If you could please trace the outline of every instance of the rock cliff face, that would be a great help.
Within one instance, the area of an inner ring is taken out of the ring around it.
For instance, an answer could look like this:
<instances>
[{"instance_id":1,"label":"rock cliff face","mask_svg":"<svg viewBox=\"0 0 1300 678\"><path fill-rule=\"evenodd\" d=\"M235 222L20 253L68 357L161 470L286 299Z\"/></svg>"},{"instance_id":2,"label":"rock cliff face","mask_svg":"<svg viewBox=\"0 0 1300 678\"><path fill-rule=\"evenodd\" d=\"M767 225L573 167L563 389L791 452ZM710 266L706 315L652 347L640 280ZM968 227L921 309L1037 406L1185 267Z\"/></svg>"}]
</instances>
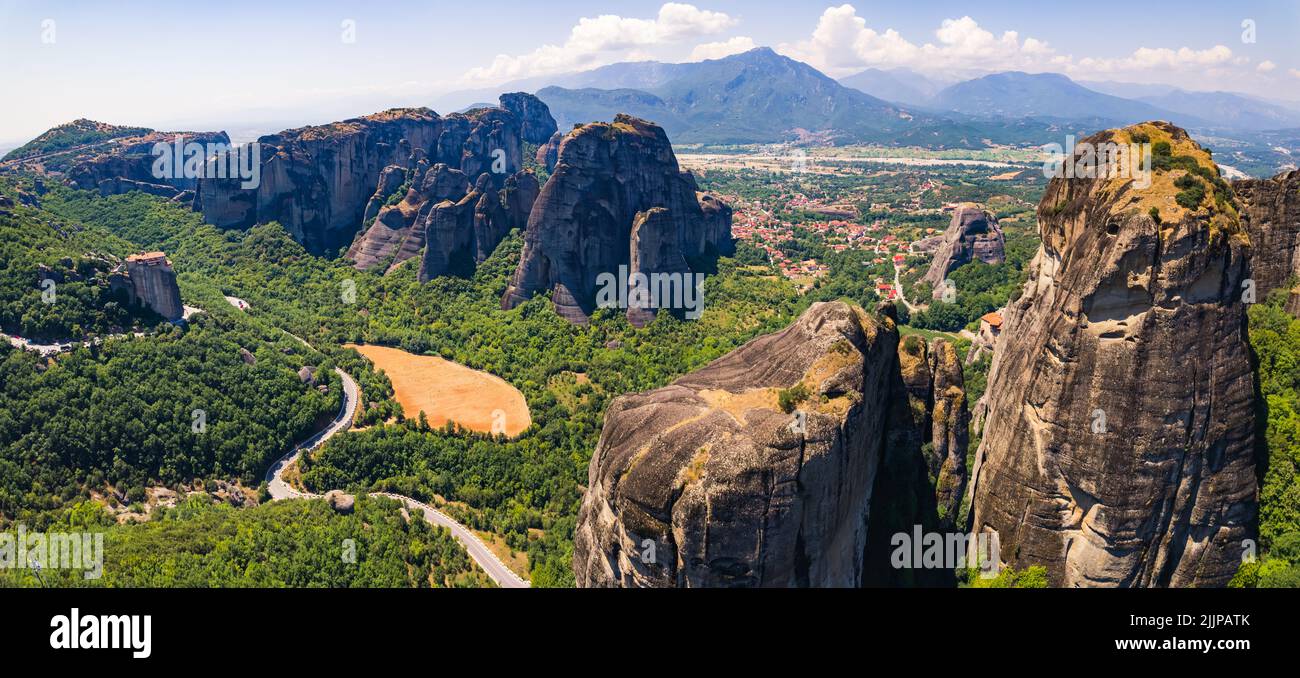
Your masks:
<instances>
[{"instance_id":1,"label":"rock cliff face","mask_svg":"<svg viewBox=\"0 0 1300 678\"><path fill-rule=\"evenodd\" d=\"M503 308L513 308L541 290L551 289L557 311L572 322L584 323L596 307L598 276L619 276L620 267L628 267L632 259L632 230L637 221L652 219L655 245L660 250L652 258L679 269L680 262L732 251L729 210L707 197L708 214L701 204L693 177L680 171L667 136L659 126L630 116L618 115L612 123L591 123L569 133L562 141L554 169L529 217L520 264L502 300ZM649 259L644 251L646 238L641 238L643 251L637 255L644 266ZM655 208L665 213L650 215Z\"/></svg>"},{"instance_id":2,"label":"rock cliff face","mask_svg":"<svg viewBox=\"0 0 1300 678\"><path fill-rule=\"evenodd\" d=\"M472 181L487 172L503 180L521 169L523 121L505 108L487 108L442 117L425 108L397 109L329 125L296 129L261 138L261 185L242 190L239 180L205 179L198 183L194 204L208 222L222 227L241 228L277 220L312 253L330 253L351 242L350 252L359 265L372 266L389 254L403 249L415 226L411 208L428 202L417 195L399 209L401 216L383 216L383 206L399 178L414 185L438 164L457 171ZM512 106L528 114L531 127L544 126L545 105L525 94L511 95ZM373 215L380 230L362 242L353 242L359 227Z\"/></svg>"},{"instance_id":3,"label":"rock cliff face","mask_svg":"<svg viewBox=\"0 0 1300 678\"><path fill-rule=\"evenodd\" d=\"M1195 210L1184 209L1175 200L1185 169L1156 170L1150 188L1139 189L1130 178L1052 179L1038 211L1042 242L1021 297L1009 304L988 381L986 419L972 477L972 530L997 532L1003 562L1018 567L1046 565L1052 584L1062 586L1217 586L1225 584L1239 565L1243 539L1252 538L1256 507L1253 385L1240 291L1248 275L1248 237L1220 187L1202 179L1206 194ZM1134 132L1171 145L1172 160L1195 163L1217 179L1215 164L1182 130L1160 122L1100 134L1085 141L1131 143Z\"/></svg>"},{"instance_id":4,"label":"rock cliff face","mask_svg":"<svg viewBox=\"0 0 1300 678\"><path fill-rule=\"evenodd\" d=\"M559 146L565 137L565 134L557 131L543 144L538 149L536 153L535 160L537 163L545 167L548 171L552 171L558 159Z\"/></svg>"},{"instance_id":5,"label":"rock cliff face","mask_svg":"<svg viewBox=\"0 0 1300 678\"><path fill-rule=\"evenodd\" d=\"M1248 230L1252 246L1251 273L1255 282L1257 298L1261 301L1266 294L1285 284L1292 275L1300 275L1300 171L1293 170L1266 180L1255 179L1232 182L1232 187L1242 208L1241 215Z\"/></svg>"},{"instance_id":6,"label":"rock cliff face","mask_svg":"<svg viewBox=\"0 0 1300 678\"><path fill-rule=\"evenodd\" d=\"M246 228L259 223L277 221L310 252L317 254L329 253L350 242L384 169L392 165L411 167L416 158L434 148L444 130L443 120L429 109L394 109L377 114L322 126L301 128L261 137L261 182L256 188L242 189L238 179L201 179L195 198L195 208L203 213L205 221L223 228Z\"/></svg>"},{"instance_id":7,"label":"rock cliff face","mask_svg":"<svg viewBox=\"0 0 1300 678\"><path fill-rule=\"evenodd\" d=\"M928 444L923 454L929 477L935 479L933 487L940 524L945 528L954 527L966 485L966 459L969 419L962 369L956 350L947 341L937 340L930 344L918 337L909 337L902 345L899 353L900 371L905 385L918 439Z\"/></svg>"},{"instance_id":8,"label":"rock cliff face","mask_svg":"<svg viewBox=\"0 0 1300 678\"><path fill-rule=\"evenodd\" d=\"M179 136L185 144L196 143L206 147L210 144L229 146L230 140L225 132L150 132L140 136L132 136L114 140L111 144L80 155L72 160L66 175L69 184L78 189L97 190L103 195L113 195L138 190L164 197L173 197L184 191L196 189L198 179L185 177L183 172L176 172L169 176L155 176L153 169L156 158L152 151L156 143L173 144Z\"/></svg>"},{"instance_id":9,"label":"rock cliff face","mask_svg":"<svg viewBox=\"0 0 1300 678\"><path fill-rule=\"evenodd\" d=\"M130 298L134 301L147 306L169 320L180 319L183 315L183 308L175 274L163 252L151 252L129 256L126 260L126 276L130 284Z\"/></svg>"},{"instance_id":10,"label":"rock cliff face","mask_svg":"<svg viewBox=\"0 0 1300 678\"><path fill-rule=\"evenodd\" d=\"M429 168L425 162L419 162L413 169L396 172L385 171L379 182L379 186L369 202L367 212L377 203L375 219L366 230L358 235L346 255L358 269L368 269L380 264L386 265L389 270L417 254L424 247L428 216L434 205L447 200L458 200L466 194L469 185L464 173L443 163L438 163ZM392 205L385 204L389 197L409 182L409 188L400 202Z\"/></svg>"},{"instance_id":11,"label":"rock cliff face","mask_svg":"<svg viewBox=\"0 0 1300 678\"><path fill-rule=\"evenodd\" d=\"M522 171L509 177L501 188L497 189L493 175L481 174L473 190L456 201L445 200L433 206L424 220L425 250L419 273L421 283L442 275L470 275L477 265L486 259L510 230L524 226L529 212L539 193L537 181L530 172Z\"/></svg>"},{"instance_id":12,"label":"rock cliff face","mask_svg":"<svg viewBox=\"0 0 1300 678\"><path fill-rule=\"evenodd\" d=\"M881 451L897 337L892 321L881 321L843 303L818 303L786 330L756 339L702 369L656 391L619 397L611 404L589 471L589 482L575 533L574 567L579 586L854 586L860 583L874 480ZM778 394L801 383L811 396L792 413L782 412Z\"/></svg>"},{"instance_id":13,"label":"rock cliff face","mask_svg":"<svg viewBox=\"0 0 1300 678\"><path fill-rule=\"evenodd\" d=\"M930 267L922 280L933 286L935 299L942 294L941 284L950 272L967 263L976 260L991 264L1001 263L1005 260L1004 237L995 217L986 211L974 206L964 205L957 208L940 244Z\"/></svg>"},{"instance_id":14,"label":"rock cliff face","mask_svg":"<svg viewBox=\"0 0 1300 678\"><path fill-rule=\"evenodd\" d=\"M520 121L522 140L535 145L545 144L557 131L557 125L546 104L531 94L517 92L502 94L499 98L500 106L510 112Z\"/></svg>"}]
</instances>

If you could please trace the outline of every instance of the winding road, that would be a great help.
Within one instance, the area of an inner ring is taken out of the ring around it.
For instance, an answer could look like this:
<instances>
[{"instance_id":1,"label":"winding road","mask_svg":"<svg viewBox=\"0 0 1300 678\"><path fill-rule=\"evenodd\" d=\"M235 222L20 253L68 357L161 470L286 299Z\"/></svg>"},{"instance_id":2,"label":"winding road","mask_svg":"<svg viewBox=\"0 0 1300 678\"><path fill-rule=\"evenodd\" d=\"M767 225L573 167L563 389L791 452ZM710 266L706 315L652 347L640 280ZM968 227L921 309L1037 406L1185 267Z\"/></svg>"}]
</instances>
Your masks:
<instances>
[{"instance_id":1,"label":"winding road","mask_svg":"<svg viewBox=\"0 0 1300 678\"><path fill-rule=\"evenodd\" d=\"M898 293L898 298L908 310L909 314L914 313L916 309L906 298L901 284L900 277L901 266L895 263L894 268L894 287Z\"/></svg>"},{"instance_id":2,"label":"winding road","mask_svg":"<svg viewBox=\"0 0 1300 678\"><path fill-rule=\"evenodd\" d=\"M360 400L360 390L354 379L341 369L335 367L335 372L342 379L344 401L339 413L326 428L296 446L272 465L266 474L267 488L273 500L283 500L309 498L322 498L322 494L300 492L284 481L283 474L303 453L318 448L334 435L348 429L355 417ZM479 537L466 527L435 508L412 498L391 493L377 492L368 496L381 496L399 501L411 510L419 511L427 522L446 528L461 542L471 557L497 585L503 588L527 588L530 584L511 570L495 555Z\"/></svg>"}]
</instances>

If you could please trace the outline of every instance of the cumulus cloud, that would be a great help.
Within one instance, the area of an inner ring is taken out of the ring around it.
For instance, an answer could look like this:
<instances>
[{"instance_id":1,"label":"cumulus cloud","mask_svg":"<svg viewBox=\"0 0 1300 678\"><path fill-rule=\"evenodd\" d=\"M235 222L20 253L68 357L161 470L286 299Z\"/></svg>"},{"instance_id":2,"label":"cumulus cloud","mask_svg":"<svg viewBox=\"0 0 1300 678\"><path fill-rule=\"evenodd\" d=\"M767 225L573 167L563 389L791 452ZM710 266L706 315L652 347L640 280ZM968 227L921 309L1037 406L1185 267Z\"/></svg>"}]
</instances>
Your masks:
<instances>
[{"instance_id":1,"label":"cumulus cloud","mask_svg":"<svg viewBox=\"0 0 1300 678\"><path fill-rule=\"evenodd\" d=\"M754 49L756 45L752 38L744 36L737 36L725 41L704 43L697 45L692 51L688 60L692 62L720 58Z\"/></svg>"},{"instance_id":2,"label":"cumulus cloud","mask_svg":"<svg viewBox=\"0 0 1300 678\"><path fill-rule=\"evenodd\" d=\"M546 44L524 55L497 55L489 65L472 69L463 77L468 81L488 82L586 69L643 54L646 47L675 43L692 38L715 34L733 26L737 20L725 13L699 9L694 5L671 2L661 6L654 19L632 18L611 14L581 18L571 30L568 38L563 45Z\"/></svg>"},{"instance_id":3,"label":"cumulus cloud","mask_svg":"<svg viewBox=\"0 0 1300 678\"><path fill-rule=\"evenodd\" d=\"M1021 38L1017 31L1005 31L1000 36L982 27L970 16L944 20L934 33L935 41L918 45L906 39L894 29L879 31L869 26L851 4L825 9L808 40L780 44L778 51L790 57L807 62L833 76L842 76L867 67L908 67L924 71L952 71L999 70L1033 68L1050 61L1056 52L1047 42L1031 37Z\"/></svg>"},{"instance_id":4,"label":"cumulus cloud","mask_svg":"<svg viewBox=\"0 0 1300 678\"><path fill-rule=\"evenodd\" d=\"M1095 58L1087 57L1078 61L1074 68L1078 70L1093 73L1112 73L1130 71L1175 70L1200 69L1245 63L1241 57L1235 58L1231 49L1223 45L1218 45L1201 51L1185 47L1177 49L1140 47L1129 56L1115 59Z\"/></svg>"},{"instance_id":5,"label":"cumulus cloud","mask_svg":"<svg viewBox=\"0 0 1300 678\"><path fill-rule=\"evenodd\" d=\"M1264 88L1271 72L1281 67L1269 60L1256 64L1221 43L1204 48L1139 46L1130 53L1115 57L1064 54L1043 40L1011 29L996 33L969 16L944 19L927 39L913 41L892 29L873 27L850 3L825 8L808 38L777 45L778 52L810 64L833 77L842 77L869 67L882 68L906 67L943 80L970 77L996 71L1060 72L1077 79L1112 79L1120 81L1159 81L1199 90L1210 82L1220 87Z\"/></svg>"}]
</instances>

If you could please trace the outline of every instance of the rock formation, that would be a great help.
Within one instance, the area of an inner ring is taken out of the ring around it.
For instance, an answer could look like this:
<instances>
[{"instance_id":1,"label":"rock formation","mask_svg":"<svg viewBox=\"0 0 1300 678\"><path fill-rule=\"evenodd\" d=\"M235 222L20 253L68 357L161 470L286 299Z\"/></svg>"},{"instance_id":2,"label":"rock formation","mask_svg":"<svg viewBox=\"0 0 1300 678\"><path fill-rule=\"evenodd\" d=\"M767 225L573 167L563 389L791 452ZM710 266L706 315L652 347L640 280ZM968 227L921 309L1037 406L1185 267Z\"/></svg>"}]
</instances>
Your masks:
<instances>
[{"instance_id":1,"label":"rock formation","mask_svg":"<svg viewBox=\"0 0 1300 678\"><path fill-rule=\"evenodd\" d=\"M539 147L536 153L535 160L538 164L544 166L548 171L552 171L558 159L559 148L561 143L565 137L565 133L556 131L551 138Z\"/></svg>"},{"instance_id":2,"label":"rock formation","mask_svg":"<svg viewBox=\"0 0 1300 678\"><path fill-rule=\"evenodd\" d=\"M545 144L557 131L557 125L547 105L535 96L520 92L502 94L499 98L500 106L514 115L520 121L522 140L527 143L537 145Z\"/></svg>"},{"instance_id":3,"label":"rock formation","mask_svg":"<svg viewBox=\"0 0 1300 678\"><path fill-rule=\"evenodd\" d=\"M435 205L447 200L458 200L466 194L470 185L464 173L439 162L431 167L420 161L413 169L402 171L400 184L389 187L395 179L387 170L369 204L384 203L411 178L410 186L400 202L377 208L376 217L366 230L359 234L346 254L347 258L352 259L356 268L364 270L384 262L389 270L406 260L417 255L424 246L428 215Z\"/></svg>"},{"instance_id":4,"label":"rock formation","mask_svg":"<svg viewBox=\"0 0 1300 678\"><path fill-rule=\"evenodd\" d=\"M1009 304L988 380L986 418L972 476L972 530L997 533L1003 562L1019 568L1042 564L1057 586L1222 586L1241 562L1243 540L1255 536L1254 394L1241 291L1248 274L1249 241L1211 158L1181 130L1165 123L1147 123L1124 130L1103 132L1084 141L1132 143L1134 134L1171 145L1170 160L1199 169L1204 196L1194 210L1176 202L1185 168L1157 169L1147 189L1126 178L1052 179L1038 210L1042 246L1032 262L1023 295Z\"/></svg>"},{"instance_id":5,"label":"rock formation","mask_svg":"<svg viewBox=\"0 0 1300 678\"><path fill-rule=\"evenodd\" d=\"M602 435L590 465L588 486L575 531L574 567L579 586L852 586L859 585L875 474L879 459L897 338L892 321L881 322L857 308L839 302L814 304L797 322L781 332L756 339L702 369L656 391L618 397L608 409ZM789 414L780 407L781 394L801 385L808 395Z\"/></svg>"},{"instance_id":6,"label":"rock formation","mask_svg":"<svg viewBox=\"0 0 1300 678\"><path fill-rule=\"evenodd\" d=\"M119 138L106 145L77 155L71 161L66 173L68 183L78 189L97 190L103 195L114 195L135 190L170 198L184 191L196 189L198 179L180 170L159 175L153 169L158 156L152 152L157 143L174 144L179 136L184 145L195 144L201 145L206 153L207 148L228 148L231 141L225 132L159 132L151 131L144 135Z\"/></svg>"},{"instance_id":7,"label":"rock formation","mask_svg":"<svg viewBox=\"0 0 1300 678\"><path fill-rule=\"evenodd\" d=\"M128 256L125 265L125 277L130 283L129 296L133 303L138 303L147 306L168 320L177 320L183 317L183 308L175 274L163 252L151 252ZM118 277L116 284L121 285L122 279Z\"/></svg>"},{"instance_id":8,"label":"rock formation","mask_svg":"<svg viewBox=\"0 0 1300 678\"><path fill-rule=\"evenodd\" d=\"M937 510L943 527L952 528L966 488L966 459L969 420L961 362L953 346L948 341L936 340L930 344L914 334L902 342L899 353L900 371L907 393L914 424L918 430L918 439L928 444L923 449L929 477L934 479L933 486Z\"/></svg>"},{"instance_id":9,"label":"rock formation","mask_svg":"<svg viewBox=\"0 0 1300 678\"><path fill-rule=\"evenodd\" d=\"M934 290L934 297L939 298L943 292L941 285L951 271L976 259L992 265L1005 261L1004 237L995 217L983 209L970 205L962 205L955 210L950 224L943 234L943 239L926 274L922 277L922 281L930 284Z\"/></svg>"},{"instance_id":10,"label":"rock formation","mask_svg":"<svg viewBox=\"0 0 1300 678\"><path fill-rule=\"evenodd\" d=\"M221 228L248 228L255 224L277 221L310 252L320 254L333 251L350 240L360 224L366 204L374 192L381 172L390 165L409 167L414 163L413 154L428 153L443 132L443 121L429 109L396 109L328 125L295 129L259 138L261 168L260 185L245 190L238 179L201 179L195 198L195 208L203 213L204 220Z\"/></svg>"},{"instance_id":11,"label":"rock formation","mask_svg":"<svg viewBox=\"0 0 1300 678\"><path fill-rule=\"evenodd\" d=\"M522 171L509 177L499 190L491 174L481 174L474 188L456 201L446 199L433 206L416 228L424 233L425 249L419 272L419 279L422 283L441 275L468 275L491 254L511 229L523 227L539 191L537 181L530 172Z\"/></svg>"},{"instance_id":12,"label":"rock formation","mask_svg":"<svg viewBox=\"0 0 1300 678\"><path fill-rule=\"evenodd\" d=\"M412 184L427 177L431 168L439 164L462 173L472 182L485 172L499 177L499 182L522 169L522 123L515 113L503 108L487 108L441 116L426 108L396 109L328 125L289 130L260 138L262 164L259 186L243 190L236 179L204 179L199 182L194 204L208 222L226 228L245 228L257 223L278 221L312 253L330 253L349 243L352 256L367 266L402 248L415 223L395 224L393 216L382 220L383 206L398 176ZM526 94L511 95L511 105L529 116L530 129L544 125L545 105ZM356 233L371 214L382 227L375 235L366 234L366 242L353 242ZM400 210L402 223L411 215L410 204Z\"/></svg>"},{"instance_id":13,"label":"rock formation","mask_svg":"<svg viewBox=\"0 0 1300 678\"><path fill-rule=\"evenodd\" d=\"M1262 302L1266 294L1286 284L1292 276L1300 276L1300 170L1293 170L1268 179L1252 179L1232 182L1232 187L1241 208L1241 216L1248 230L1252 247L1251 270L1257 299Z\"/></svg>"},{"instance_id":14,"label":"rock formation","mask_svg":"<svg viewBox=\"0 0 1300 678\"><path fill-rule=\"evenodd\" d=\"M708 196L708 213L701 205L693 177L680 171L666 134L659 126L630 116L618 115L612 123L591 123L569 133L560 145L558 160L529 217L521 260L502 301L503 308L513 308L541 290L550 289L557 311L572 322L585 323L597 306L597 287L608 276L631 280L619 274L632 263L633 225L650 218L654 208L665 212L653 215L654 245L657 249L652 257L645 250L647 238L641 238L640 262L664 262L673 270L680 270L680 262L732 252L729 210ZM645 270L649 273L666 273L670 271Z\"/></svg>"}]
</instances>

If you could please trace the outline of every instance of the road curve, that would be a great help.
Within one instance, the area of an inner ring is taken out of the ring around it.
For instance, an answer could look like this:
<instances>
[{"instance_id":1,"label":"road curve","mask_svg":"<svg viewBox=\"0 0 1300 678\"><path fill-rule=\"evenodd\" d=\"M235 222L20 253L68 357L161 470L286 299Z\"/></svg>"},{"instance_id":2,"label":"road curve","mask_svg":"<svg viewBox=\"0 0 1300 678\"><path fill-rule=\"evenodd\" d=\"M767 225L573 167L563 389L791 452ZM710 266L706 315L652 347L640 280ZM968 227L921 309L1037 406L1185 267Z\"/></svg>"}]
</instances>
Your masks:
<instances>
[{"instance_id":1,"label":"road curve","mask_svg":"<svg viewBox=\"0 0 1300 678\"><path fill-rule=\"evenodd\" d=\"M915 312L915 307L906 299L900 279L901 266L895 263L894 268L894 287L898 293L898 298L911 314Z\"/></svg>"},{"instance_id":2,"label":"road curve","mask_svg":"<svg viewBox=\"0 0 1300 678\"><path fill-rule=\"evenodd\" d=\"M326 428L296 446L272 465L266 475L267 488L272 500L311 498L321 498L321 494L299 492L283 480L283 473L305 451L316 449L336 434L349 428L354 419L360 400L360 390L354 379L340 368L334 370L342 380L344 401L339 413ZM481 539L466 527L435 508L412 498L391 493L377 492L368 496L381 496L399 501L412 510L419 511L427 522L446 528L461 542L471 557L497 585L503 588L527 588L530 584L511 570L493 553Z\"/></svg>"}]
</instances>

